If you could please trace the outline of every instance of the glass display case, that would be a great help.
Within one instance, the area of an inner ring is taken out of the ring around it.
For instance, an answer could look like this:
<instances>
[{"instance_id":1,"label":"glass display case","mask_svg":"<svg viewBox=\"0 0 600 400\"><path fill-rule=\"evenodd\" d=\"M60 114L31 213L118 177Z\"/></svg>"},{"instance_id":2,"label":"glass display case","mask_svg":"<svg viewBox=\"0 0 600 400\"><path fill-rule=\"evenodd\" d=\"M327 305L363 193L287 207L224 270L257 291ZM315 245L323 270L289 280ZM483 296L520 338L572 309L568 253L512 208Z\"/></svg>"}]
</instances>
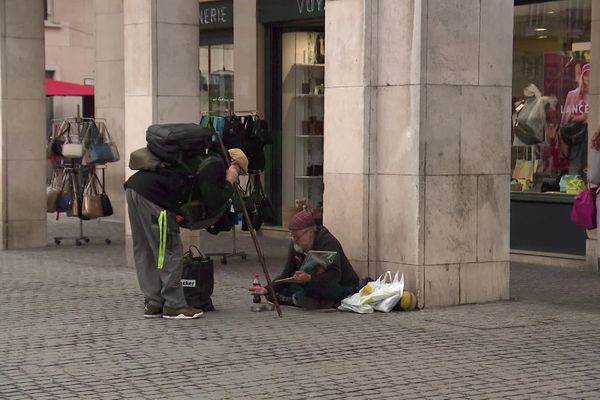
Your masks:
<instances>
[{"instance_id":1,"label":"glass display case","mask_svg":"<svg viewBox=\"0 0 600 400\"><path fill-rule=\"evenodd\" d=\"M323 199L323 160L324 126L324 75L325 71L324 32L291 32L283 34L283 46L282 85L283 89L282 110L283 119L282 123L283 131L282 143L284 156L282 168L283 185L282 202L283 207L294 206L296 200L306 199L316 206L321 206Z\"/></svg>"}]
</instances>

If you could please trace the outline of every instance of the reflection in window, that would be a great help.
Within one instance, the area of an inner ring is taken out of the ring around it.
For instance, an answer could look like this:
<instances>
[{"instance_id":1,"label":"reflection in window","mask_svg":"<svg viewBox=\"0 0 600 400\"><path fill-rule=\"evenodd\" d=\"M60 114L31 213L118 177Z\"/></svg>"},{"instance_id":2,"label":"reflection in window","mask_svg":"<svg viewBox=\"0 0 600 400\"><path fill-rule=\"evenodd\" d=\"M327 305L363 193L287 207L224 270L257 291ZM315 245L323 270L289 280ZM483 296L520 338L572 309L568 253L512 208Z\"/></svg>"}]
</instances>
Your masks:
<instances>
[{"instance_id":1,"label":"reflection in window","mask_svg":"<svg viewBox=\"0 0 600 400\"><path fill-rule=\"evenodd\" d=\"M587 124L590 65L591 15L591 0L563 0L516 6L514 10L513 85L512 178L511 190L518 191L576 194L581 184L569 184L570 180L585 179L584 173L587 163Z\"/></svg>"},{"instance_id":2,"label":"reflection in window","mask_svg":"<svg viewBox=\"0 0 600 400\"><path fill-rule=\"evenodd\" d=\"M200 75L201 111L215 113L226 113L233 109L233 99L234 95L233 91L234 75L233 67L234 47L231 43L224 45L201 46L199 63L200 67Z\"/></svg>"}]
</instances>

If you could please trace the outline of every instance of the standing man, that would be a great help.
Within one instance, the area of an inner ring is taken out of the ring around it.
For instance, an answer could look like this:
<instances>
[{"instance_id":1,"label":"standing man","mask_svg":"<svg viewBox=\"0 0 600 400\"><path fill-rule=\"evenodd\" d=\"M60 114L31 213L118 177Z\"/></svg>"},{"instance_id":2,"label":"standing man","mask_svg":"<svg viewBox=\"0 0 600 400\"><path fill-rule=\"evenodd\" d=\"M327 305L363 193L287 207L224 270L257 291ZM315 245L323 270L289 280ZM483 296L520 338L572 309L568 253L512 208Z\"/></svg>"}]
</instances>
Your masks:
<instances>
[{"instance_id":1,"label":"standing man","mask_svg":"<svg viewBox=\"0 0 600 400\"><path fill-rule=\"evenodd\" d=\"M293 283L273 283L274 290L280 303L308 309L330 308L349 295L356 292L360 289L358 276L347 258L339 241L323 226L317 227L312 213L305 210L298 213L293 217L288 226L292 240L289 247L287 260L281 275L274 280L293 277ZM337 253L334 260L325 270L319 269L306 272L299 270L309 250L328 251L333 251ZM258 286L250 289L252 294L265 295L269 293L267 288Z\"/></svg>"},{"instance_id":2,"label":"standing man","mask_svg":"<svg viewBox=\"0 0 600 400\"><path fill-rule=\"evenodd\" d=\"M210 171L202 175L206 178L190 180L189 171L199 171L202 160L198 158L186 160L186 171L177 166L151 171L140 170L129 178L125 184L127 204L133 242L134 258L139 285L144 297L144 318L189 319L199 318L203 314L202 310L191 307L187 305L181 283L183 251L178 221L181 206L190 200L200 200L204 203L209 215L215 215L227 207L239 175L247 173L248 167L248 159L240 149L230 149L229 154L232 160L228 168L222 163L210 163Z\"/></svg>"}]
</instances>

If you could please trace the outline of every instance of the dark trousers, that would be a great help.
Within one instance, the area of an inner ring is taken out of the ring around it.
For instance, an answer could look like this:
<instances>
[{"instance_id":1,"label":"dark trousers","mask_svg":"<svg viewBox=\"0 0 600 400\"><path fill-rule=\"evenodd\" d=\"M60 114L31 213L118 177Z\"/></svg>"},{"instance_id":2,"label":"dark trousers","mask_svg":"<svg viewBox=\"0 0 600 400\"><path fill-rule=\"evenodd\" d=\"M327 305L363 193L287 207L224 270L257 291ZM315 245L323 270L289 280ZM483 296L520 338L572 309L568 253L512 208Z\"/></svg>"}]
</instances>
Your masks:
<instances>
[{"instance_id":1,"label":"dark trousers","mask_svg":"<svg viewBox=\"0 0 600 400\"><path fill-rule=\"evenodd\" d=\"M310 284L289 284L276 291L278 298L283 304L293 305L307 309L328 308L345 298L351 294L355 293L359 290L358 285L348 286L343 286L335 283L324 285L316 285Z\"/></svg>"}]
</instances>

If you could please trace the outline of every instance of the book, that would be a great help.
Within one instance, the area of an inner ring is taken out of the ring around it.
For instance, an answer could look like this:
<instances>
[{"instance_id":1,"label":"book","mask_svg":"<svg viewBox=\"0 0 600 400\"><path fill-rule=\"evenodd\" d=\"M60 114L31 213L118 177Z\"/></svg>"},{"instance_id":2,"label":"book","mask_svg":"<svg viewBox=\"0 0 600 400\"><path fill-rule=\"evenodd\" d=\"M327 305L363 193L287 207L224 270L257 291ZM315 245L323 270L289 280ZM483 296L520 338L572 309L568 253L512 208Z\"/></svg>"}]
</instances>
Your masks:
<instances>
[{"instance_id":1,"label":"book","mask_svg":"<svg viewBox=\"0 0 600 400\"><path fill-rule=\"evenodd\" d=\"M307 254L304 260L299 269L300 271L309 272L320 270L322 271L326 270L328 266L332 264L334 260L337 255L337 251L324 251L310 250Z\"/></svg>"}]
</instances>

